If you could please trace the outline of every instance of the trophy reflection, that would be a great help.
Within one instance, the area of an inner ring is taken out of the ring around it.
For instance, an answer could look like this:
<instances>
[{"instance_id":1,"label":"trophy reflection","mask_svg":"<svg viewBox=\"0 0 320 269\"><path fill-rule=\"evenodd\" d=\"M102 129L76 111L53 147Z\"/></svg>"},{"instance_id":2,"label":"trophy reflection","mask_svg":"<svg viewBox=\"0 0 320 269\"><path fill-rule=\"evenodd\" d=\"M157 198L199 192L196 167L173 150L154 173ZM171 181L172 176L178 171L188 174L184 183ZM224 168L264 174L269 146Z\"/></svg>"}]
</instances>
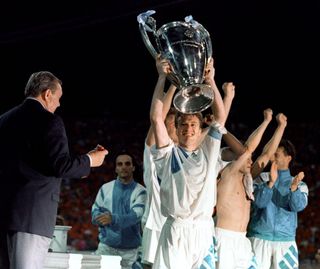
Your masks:
<instances>
[{"instance_id":1,"label":"trophy reflection","mask_svg":"<svg viewBox=\"0 0 320 269\"><path fill-rule=\"evenodd\" d=\"M178 111L189 114L200 112L208 108L212 103L214 97L212 89L209 85L203 84L205 68L212 55L212 48L210 36L207 30L190 16L186 17L184 21L176 21L165 24L160 29L156 30L156 20L150 16L156 12L152 10L140 14L137 18L139 23L139 27L144 43L151 54L155 59L158 54L170 61L172 68L172 72L168 76L169 81L179 89L173 100L173 104ZM151 42L148 32L153 34L153 42Z\"/></svg>"}]
</instances>

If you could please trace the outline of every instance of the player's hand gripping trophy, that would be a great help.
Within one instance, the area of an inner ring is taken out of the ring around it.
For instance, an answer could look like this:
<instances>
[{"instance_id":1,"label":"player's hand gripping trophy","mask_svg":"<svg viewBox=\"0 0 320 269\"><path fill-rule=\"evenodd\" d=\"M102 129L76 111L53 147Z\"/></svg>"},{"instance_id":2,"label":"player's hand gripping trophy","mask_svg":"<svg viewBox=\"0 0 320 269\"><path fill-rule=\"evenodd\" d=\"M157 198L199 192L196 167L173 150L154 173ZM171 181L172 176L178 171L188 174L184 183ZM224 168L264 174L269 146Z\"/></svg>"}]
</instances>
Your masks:
<instances>
[{"instance_id":1,"label":"player's hand gripping trophy","mask_svg":"<svg viewBox=\"0 0 320 269\"><path fill-rule=\"evenodd\" d=\"M179 112L190 114L203 111L210 106L214 98L212 90L209 85L203 84L205 67L212 56L212 48L210 36L207 30L190 16L186 16L185 21L176 21L165 24L160 29L156 30L156 20L150 16L156 12L152 10L140 14L137 18L144 43L153 57L156 58L158 54L170 61L172 68L172 72L168 77L171 83L175 85L178 89L173 101L174 105ZM154 34L151 43L148 32Z\"/></svg>"}]
</instances>

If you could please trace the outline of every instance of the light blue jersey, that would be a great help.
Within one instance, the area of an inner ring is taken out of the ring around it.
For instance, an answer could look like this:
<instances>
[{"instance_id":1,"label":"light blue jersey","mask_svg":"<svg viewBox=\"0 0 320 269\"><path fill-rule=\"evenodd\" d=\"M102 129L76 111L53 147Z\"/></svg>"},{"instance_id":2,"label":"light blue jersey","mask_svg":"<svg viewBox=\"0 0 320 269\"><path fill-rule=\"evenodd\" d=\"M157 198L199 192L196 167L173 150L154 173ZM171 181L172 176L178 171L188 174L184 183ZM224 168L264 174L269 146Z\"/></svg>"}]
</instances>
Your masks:
<instances>
[{"instance_id":1,"label":"light blue jersey","mask_svg":"<svg viewBox=\"0 0 320 269\"><path fill-rule=\"evenodd\" d=\"M266 185L269 180L269 173L263 173L255 180L254 187L254 192L255 200L252 204L252 209L250 222L248 228L248 237L255 237L266 240L275 241L294 241L295 239L297 224L297 212L301 211L308 205L308 187L304 182L300 182L298 189L292 193L290 189L293 178L291 175L289 170L278 170L278 178L271 189Z\"/></svg>"},{"instance_id":2,"label":"light blue jersey","mask_svg":"<svg viewBox=\"0 0 320 269\"><path fill-rule=\"evenodd\" d=\"M92 207L92 223L98 225L95 219L98 215L107 212L111 213L112 217L112 223L105 226L99 226L99 241L114 248L129 249L140 247L141 241L141 236L140 223L144 210L147 196L145 187L134 181L128 184L124 184L118 179L116 179L103 185L97 194L95 202Z\"/></svg>"},{"instance_id":3,"label":"light blue jersey","mask_svg":"<svg viewBox=\"0 0 320 269\"><path fill-rule=\"evenodd\" d=\"M291 192L292 177L289 170L278 170L278 177L273 187L269 188L266 183L269 181L270 173L263 173L256 179L254 187L255 200L252 205L252 212L247 235L251 242L258 264L258 268L263 269L271 269L275 268L288 269L295 269L299 268L299 259L297 246L295 240L297 224L297 212L301 211L307 206L308 200L308 187L304 182L300 182L296 191Z\"/></svg>"}]
</instances>

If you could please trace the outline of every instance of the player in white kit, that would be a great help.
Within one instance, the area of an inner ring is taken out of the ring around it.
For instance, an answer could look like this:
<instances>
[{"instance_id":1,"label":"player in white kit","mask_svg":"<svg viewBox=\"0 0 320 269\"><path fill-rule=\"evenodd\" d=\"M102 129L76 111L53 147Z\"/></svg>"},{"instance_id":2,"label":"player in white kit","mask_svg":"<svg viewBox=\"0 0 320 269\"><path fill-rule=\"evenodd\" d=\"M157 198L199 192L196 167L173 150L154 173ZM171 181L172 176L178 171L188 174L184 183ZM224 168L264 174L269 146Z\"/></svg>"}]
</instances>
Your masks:
<instances>
[{"instance_id":1,"label":"player in white kit","mask_svg":"<svg viewBox=\"0 0 320 269\"><path fill-rule=\"evenodd\" d=\"M213 109L216 121L210 125L208 133L199 146L202 131L201 127L202 121L201 113L193 114L181 114L176 117L176 125L179 144L175 145L168 135L162 116L163 106L162 96L166 77L172 70L169 62L158 57L156 63L159 76L155 89L150 110L150 119L155 136L156 144L151 150L153 155L158 177L161 182L160 194L161 204L161 212L167 219L162 229L153 268L177 268L192 269L201 267L208 268L215 268L215 259L214 240L212 230L213 223L212 212L216 202L216 180L217 172L216 165L219 153L222 134L226 132L224 125L226 116L222 99L214 81L214 75L213 60L210 61L206 69L205 80L212 88L214 93Z\"/></svg>"},{"instance_id":2,"label":"player in white kit","mask_svg":"<svg viewBox=\"0 0 320 269\"><path fill-rule=\"evenodd\" d=\"M160 205L160 186L157 175L154 162L150 151L150 147L155 144L154 132L150 126L145 142L143 165L144 171L143 178L144 176L144 182L147 189L148 199L142 221L143 230L142 243L142 261L144 269L152 268L154 261L160 235L161 230L166 218L161 214ZM171 85L163 98L163 113L164 121L170 137L176 144L177 138L175 124L175 117L176 111L174 108L170 108L172 100L176 87Z\"/></svg>"}]
</instances>

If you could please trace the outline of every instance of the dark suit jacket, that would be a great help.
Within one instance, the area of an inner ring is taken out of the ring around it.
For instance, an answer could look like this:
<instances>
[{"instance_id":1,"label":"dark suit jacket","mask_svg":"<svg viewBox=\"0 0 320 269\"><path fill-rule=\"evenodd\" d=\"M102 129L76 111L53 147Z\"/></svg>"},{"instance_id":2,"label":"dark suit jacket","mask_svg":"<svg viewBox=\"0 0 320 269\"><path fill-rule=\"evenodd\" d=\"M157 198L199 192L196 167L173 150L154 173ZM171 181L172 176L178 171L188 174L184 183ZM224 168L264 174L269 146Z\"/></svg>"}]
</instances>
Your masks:
<instances>
[{"instance_id":1,"label":"dark suit jacket","mask_svg":"<svg viewBox=\"0 0 320 269\"><path fill-rule=\"evenodd\" d=\"M58 115L48 112L38 101L31 99L26 99L23 103L0 116L0 182L1 186L0 195L0 228L16 231L30 233L48 237L52 237L56 220L57 210L59 200L61 180L63 178L78 178L89 175L90 169L90 161L88 155L82 155L72 158L69 153L68 142L64 125L62 120Z\"/></svg>"}]
</instances>

